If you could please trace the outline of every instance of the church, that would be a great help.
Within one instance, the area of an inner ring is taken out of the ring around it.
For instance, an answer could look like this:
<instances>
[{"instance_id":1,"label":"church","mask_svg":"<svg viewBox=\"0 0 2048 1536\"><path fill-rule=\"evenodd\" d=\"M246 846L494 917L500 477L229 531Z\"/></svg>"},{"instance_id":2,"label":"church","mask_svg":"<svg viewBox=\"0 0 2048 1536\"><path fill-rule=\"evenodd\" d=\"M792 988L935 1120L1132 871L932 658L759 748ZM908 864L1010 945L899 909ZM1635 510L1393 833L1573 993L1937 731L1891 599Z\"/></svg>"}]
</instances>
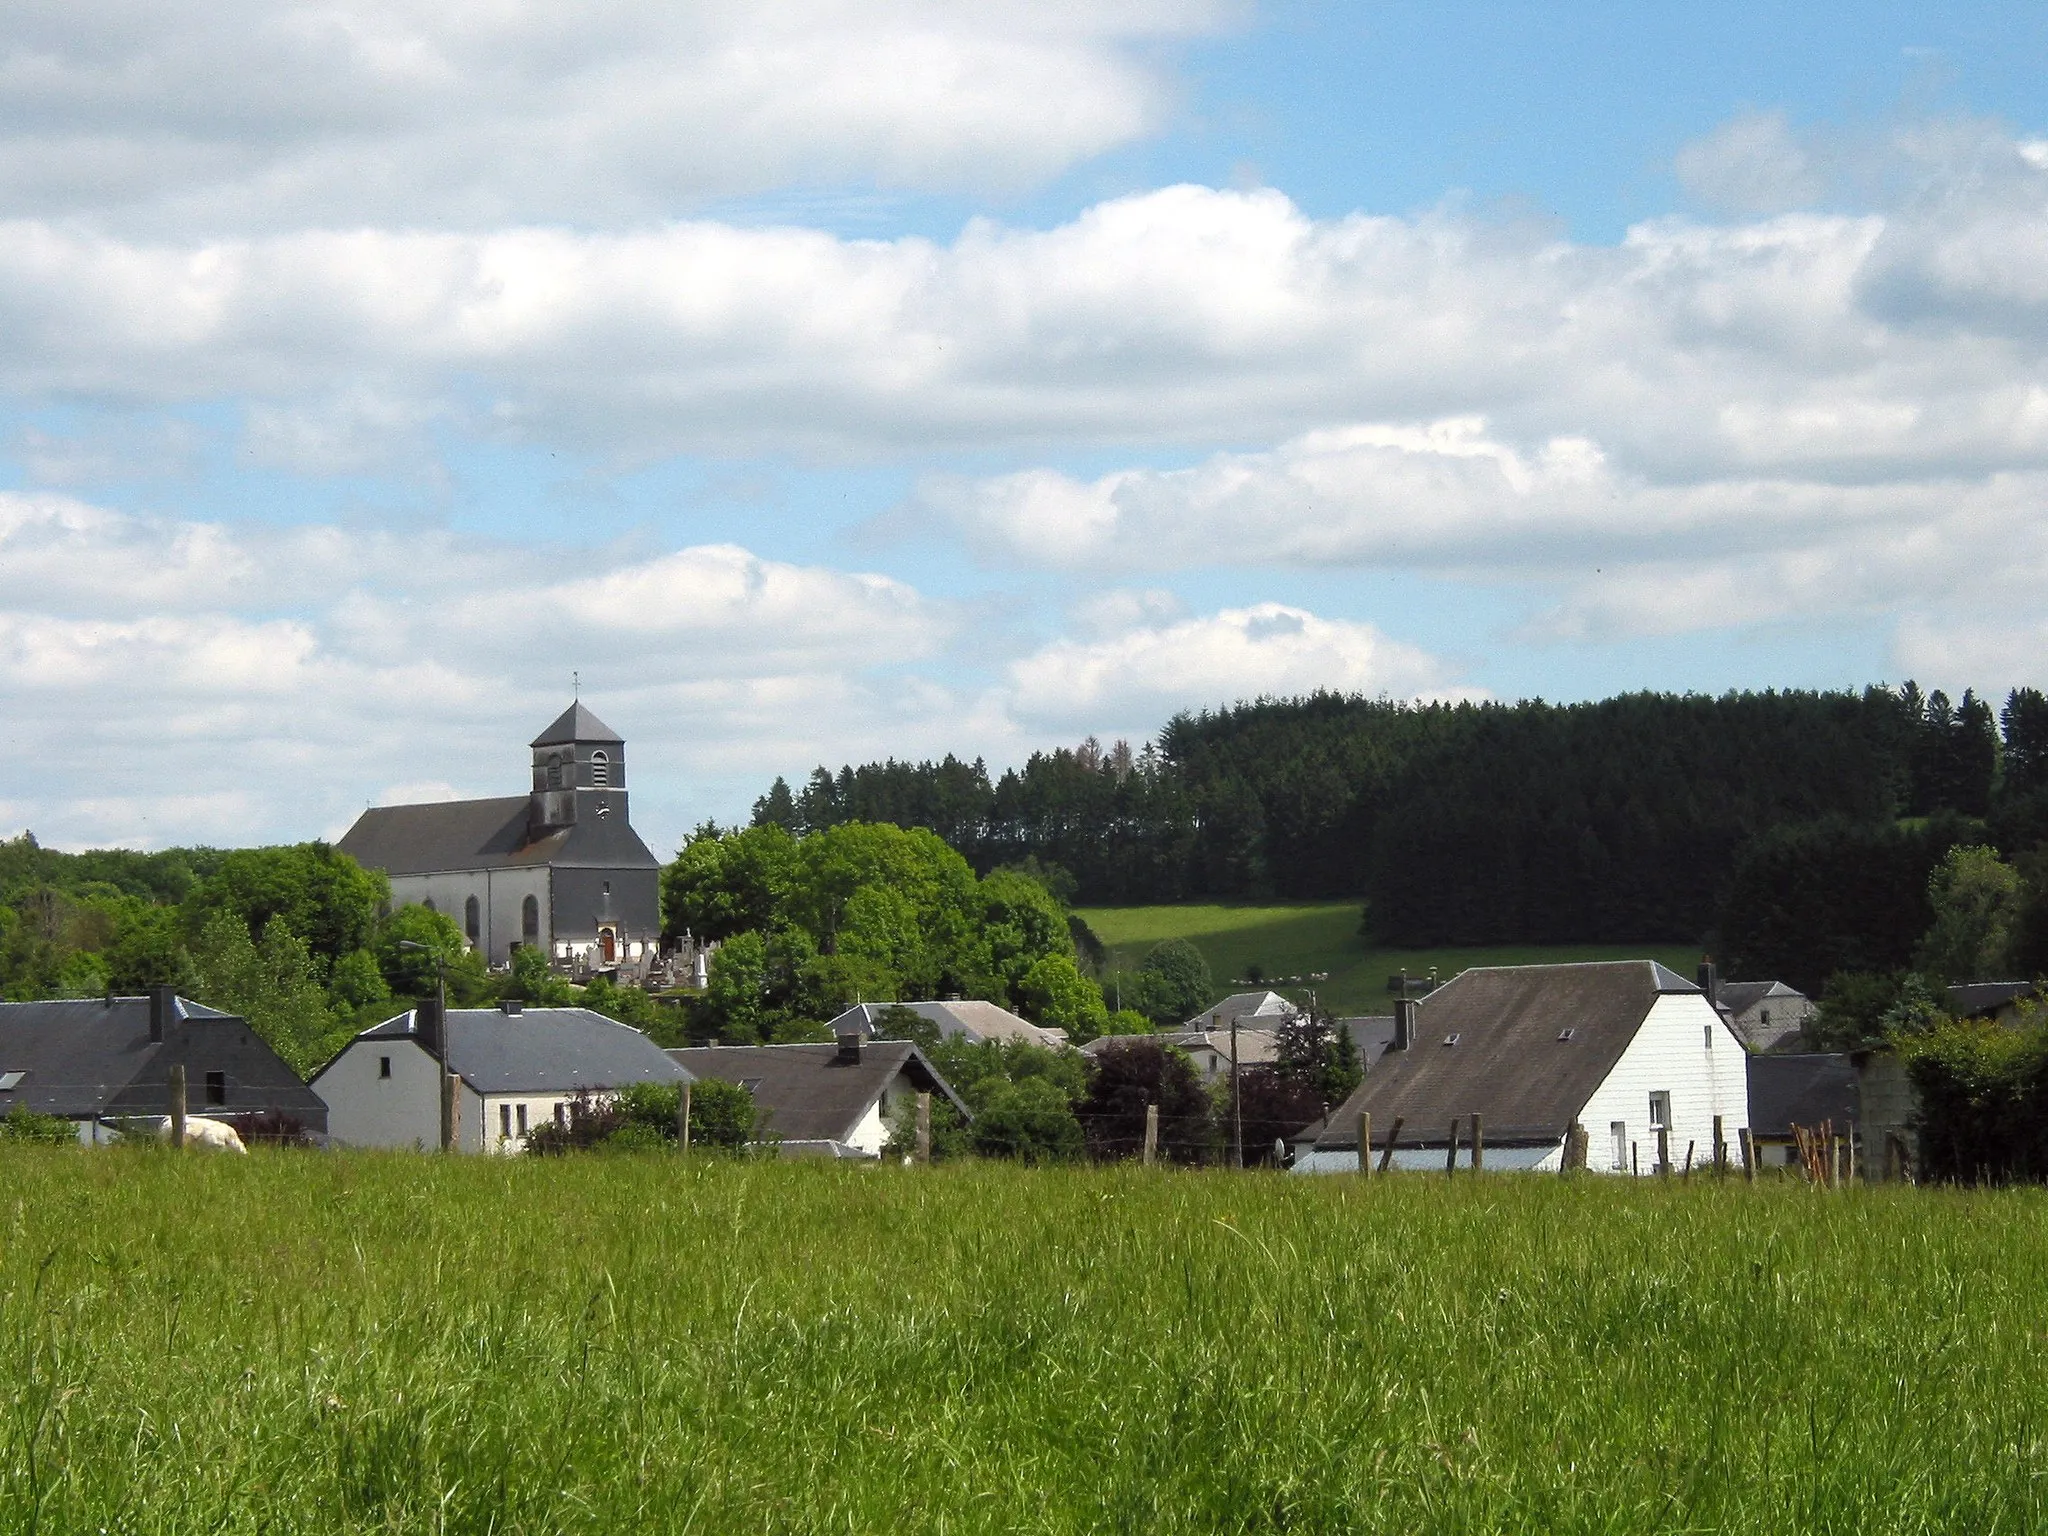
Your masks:
<instances>
[{"instance_id":1,"label":"church","mask_svg":"<svg viewBox=\"0 0 2048 1536\"><path fill-rule=\"evenodd\" d=\"M525 796L368 808L336 846L361 864L387 874L395 903L424 905L454 918L472 947L494 965L507 963L515 946L542 947L558 964L604 969L653 957L659 945L659 862L629 825L624 740L578 701L532 742L532 788Z\"/></svg>"}]
</instances>

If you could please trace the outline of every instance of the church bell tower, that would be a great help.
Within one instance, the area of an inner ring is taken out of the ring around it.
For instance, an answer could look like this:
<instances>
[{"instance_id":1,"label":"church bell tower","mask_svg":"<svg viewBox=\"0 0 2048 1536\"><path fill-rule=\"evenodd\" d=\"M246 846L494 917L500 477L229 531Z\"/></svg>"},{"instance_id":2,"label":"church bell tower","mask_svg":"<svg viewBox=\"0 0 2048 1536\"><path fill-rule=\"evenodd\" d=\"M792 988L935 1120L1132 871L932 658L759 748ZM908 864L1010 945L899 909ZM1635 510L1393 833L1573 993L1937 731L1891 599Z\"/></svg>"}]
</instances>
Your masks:
<instances>
[{"instance_id":1,"label":"church bell tower","mask_svg":"<svg viewBox=\"0 0 2048 1536\"><path fill-rule=\"evenodd\" d=\"M532 742L533 774L528 840L534 840L581 823L628 823L624 741L578 700Z\"/></svg>"}]
</instances>

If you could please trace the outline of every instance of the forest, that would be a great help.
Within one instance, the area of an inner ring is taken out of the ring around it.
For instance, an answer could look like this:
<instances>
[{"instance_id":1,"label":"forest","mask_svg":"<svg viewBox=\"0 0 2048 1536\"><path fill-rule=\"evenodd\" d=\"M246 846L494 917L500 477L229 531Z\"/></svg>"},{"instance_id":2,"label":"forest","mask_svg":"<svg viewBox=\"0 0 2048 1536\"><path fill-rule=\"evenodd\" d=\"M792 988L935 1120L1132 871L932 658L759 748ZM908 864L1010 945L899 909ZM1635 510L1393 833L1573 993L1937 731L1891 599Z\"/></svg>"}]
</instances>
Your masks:
<instances>
[{"instance_id":1,"label":"forest","mask_svg":"<svg viewBox=\"0 0 2048 1536\"><path fill-rule=\"evenodd\" d=\"M1177 716L1140 751L1122 742L1044 752L994 777L982 762L886 762L814 771L800 791L781 779L754 806L754 820L800 834L852 821L930 827L982 871L1029 861L1066 879L1072 900L1108 904L1228 897L1359 895L1367 934L1392 946L1694 941L1814 988L1835 970L1904 966L1931 921L1927 883L1949 848L1982 842L2023 866L2048 839L2048 697L2015 689L1998 712L1972 690L1956 701L1910 684L1851 692L1744 692L1717 697L1640 693L1590 703L1412 704L1324 693Z\"/></svg>"}]
</instances>

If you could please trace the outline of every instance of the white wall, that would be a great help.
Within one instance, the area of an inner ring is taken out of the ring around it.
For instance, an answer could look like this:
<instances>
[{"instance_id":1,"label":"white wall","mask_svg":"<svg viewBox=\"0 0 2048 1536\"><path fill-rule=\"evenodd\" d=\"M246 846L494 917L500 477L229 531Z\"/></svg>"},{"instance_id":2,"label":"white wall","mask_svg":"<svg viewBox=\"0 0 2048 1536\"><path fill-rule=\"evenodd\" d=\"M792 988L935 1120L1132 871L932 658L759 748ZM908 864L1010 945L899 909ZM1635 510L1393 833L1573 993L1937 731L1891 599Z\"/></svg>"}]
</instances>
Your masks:
<instances>
[{"instance_id":1,"label":"white wall","mask_svg":"<svg viewBox=\"0 0 2048 1536\"><path fill-rule=\"evenodd\" d=\"M466 1132L481 1132L481 1142L473 1144L465 1139L464 1150L480 1150L501 1155L515 1155L525 1150L525 1138L519 1131L518 1113L521 1106L526 1107L528 1132L554 1122L557 1106L572 1103L572 1096L567 1094L521 1093L483 1096L469 1095L466 1084L463 1091L469 1100ZM511 1133L508 1138L502 1131L504 1109L511 1110Z\"/></svg>"},{"instance_id":2,"label":"white wall","mask_svg":"<svg viewBox=\"0 0 2048 1536\"><path fill-rule=\"evenodd\" d=\"M1656 1136L1650 1125L1650 1095L1660 1090L1671 1094L1670 1156L1675 1169L1683 1168L1688 1142L1697 1142L1696 1165L1712 1160L1713 1116L1720 1115L1732 1165L1740 1165L1740 1130L1748 1125L1747 1076L1744 1048L1701 994L1668 994L1659 997L1628 1048L1582 1110L1579 1118L1589 1135L1588 1168L1596 1172L1626 1171L1613 1168L1611 1124L1623 1121L1628 1139L1638 1144L1640 1173L1650 1175L1656 1164Z\"/></svg>"},{"instance_id":3,"label":"white wall","mask_svg":"<svg viewBox=\"0 0 2048 1536\"><path fill-rule=\"evenodd\" d=\"M437 1148L439 1144L439 1063L414 1041L405 1039L356 1040L310 1085L328 1107L328 1131L332 1141L351 1146ZM379 1060L389 1058L391 1077L379 1076Z\"/></svg>"}]
</instances>

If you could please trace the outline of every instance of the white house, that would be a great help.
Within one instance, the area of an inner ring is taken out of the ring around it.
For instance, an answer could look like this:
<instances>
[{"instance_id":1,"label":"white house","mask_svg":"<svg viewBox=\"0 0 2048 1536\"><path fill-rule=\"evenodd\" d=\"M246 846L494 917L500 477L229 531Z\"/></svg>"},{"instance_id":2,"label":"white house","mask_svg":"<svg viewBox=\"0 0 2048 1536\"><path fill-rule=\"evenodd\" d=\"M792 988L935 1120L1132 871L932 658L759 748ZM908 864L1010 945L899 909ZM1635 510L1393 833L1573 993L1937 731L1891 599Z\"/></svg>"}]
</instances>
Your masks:
<instances>
[{"instance_id":1,"label":"white house","mask_svg":"<svg viewBox=\"0 0 2048 1536\"><path fill-rule=\"evenodd\" d=\"M715 1079L743 1086L756 1102L756 1140L777 1143L784 1156L879 1157L888 1138L890 1118L921 1091L951 1102L964 1121L972 1114L912 1041L868 1041L857 1028L848 1028L835 1043L686 1048L667 1053L696 1080Z\"/></svg>"},{"instance_id":2,"label":"white house","mask_svg":"<svg viewBox=\"0 0 2048 1536\"><path fill-rule=\"evenodd\" d=\"M1816 1009L1812 1001L1804 994L1780 981L1720 981L1711 998L1728 1020L1733 1031L1751 1051L1797 1051L1802 1043L1804 1025Z\"/></svg>"},{"instance_id":3,"label":"white house","mask_svg":"<svg viewBox=\"0 0 2048 1536\"><path fill-rule=\"evenodd\" d=\"M313 1078L310 1087L326 1105L329 1139L345 1145L434 1149L439 1145L442 1065L458 1078L456 1129L459 1150L509 1153L523 1150L527 1132L544 1122L564 1119L574 1097L640 1082L683 1083L690 1075L641 1032L584 1008L532 1008L508 1001L496 1009L452 1009L446 1015L445 1052L432 1003L397 1016L359 1034Z\"/></svg>"},{"instance_id":4,"label":"white house","mask_svg":"<svg viewBox=\"0 0 2048 1536\"><path fill-rule=\"evenodd\" d=\"M1374 1165L1399 1121L1392 1166L1443 1169L1456 1122L1468 1147L1472 1114L1481 1116L1487 1169L1557 1170L1573 1123L1589 1133L1587 1165L1592 1171L1650 1174L1656 1171L1661 1130L1673 1166L1710 1160L1717 1117L1732 1160L1740 1160L1740 1131L1748 1125L1747 1052L1701 988L1652 960L1470 969L1422 1000L1398 1004L1396 1039L1294 1167L1299 1171L1352 1171L1357 1168L1360 1115L1369 1115Z\"/></svg>"}]
</instances>

